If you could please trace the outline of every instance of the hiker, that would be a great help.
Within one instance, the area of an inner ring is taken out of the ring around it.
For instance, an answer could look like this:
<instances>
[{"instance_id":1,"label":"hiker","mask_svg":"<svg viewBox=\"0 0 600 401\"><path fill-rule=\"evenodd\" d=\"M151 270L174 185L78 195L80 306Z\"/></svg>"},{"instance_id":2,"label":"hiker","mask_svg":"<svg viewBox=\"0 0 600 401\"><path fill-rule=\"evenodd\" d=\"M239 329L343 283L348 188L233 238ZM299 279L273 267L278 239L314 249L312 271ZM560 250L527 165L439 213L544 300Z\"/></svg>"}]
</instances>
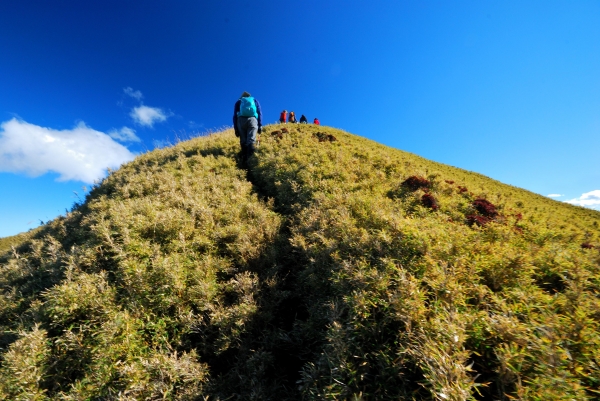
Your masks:
<instances>
[{"instance_id":1,"label":"hiker","mask_svg":"<svg viewBox=\"0 0 600 401\"><path fill-rule=\"evenodd\" d=\"M301 123L305 123L305 124L307 123L307 119L305 115L301 115L300 122Z\"/></svg>"},{"instance_id":2,"label":"hiker","mask_svg":"<svg viewBox=\"0 0 600 401\"><path fill-rule=\"evenodd\" d=\"M291 123L297 123L297 122L294 111L291 111L289 115L288 121Z\"/></svg>"},{"instance_id":3,"label":"hiker","mask_svg":"<svg viewBox=\"0 0 600 401\"><path fill-rule=\"evenodd\" d=\"M287 111L288 110L283 110L280 115L280 120L279 118L280 123L284 123L284 124L286 123Z\"/></svg>"},{"instance_id":4,"label":"hiker","mask_svg":"<svg viewBox=\"0 0 600 401\"><path fill-rule=\"evenodd\" d=\"M243 92L240 98L236 102L234 108L233 123L236 136L240 138L242 165L246 165L249 158L255 152L255 145L257 138L257 134L260 134L262 130L262 114L259 102L247 92Z\"/></svg>"},{"instance_id":5,"label":"hiker","mask_svg":"<svg viewBox=\"0 0 600 401\"><path fill-rule=\"evenodd\" d=\"M316 125L320 125L320 123L318 119L319 118L314 118L313 124L314 123Z\"/></svg>"}]
</instances>

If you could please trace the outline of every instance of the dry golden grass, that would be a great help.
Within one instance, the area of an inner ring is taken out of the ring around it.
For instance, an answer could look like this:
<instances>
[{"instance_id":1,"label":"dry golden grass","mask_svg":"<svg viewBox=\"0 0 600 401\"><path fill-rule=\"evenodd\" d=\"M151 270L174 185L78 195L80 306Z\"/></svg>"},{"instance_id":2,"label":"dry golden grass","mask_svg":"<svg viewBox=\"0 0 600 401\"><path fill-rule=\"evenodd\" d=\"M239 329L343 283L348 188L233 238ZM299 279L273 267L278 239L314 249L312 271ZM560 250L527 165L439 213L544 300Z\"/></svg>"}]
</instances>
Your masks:
<instances>
[{"instance_id":1,"label":"dry golden grass","mask_svg":"<svg viewBox=\"0 0 600 401\"><path fill-rule=\"evenodd\" d=\"M270 135L284 126L267 126L248 171L239 168L238 147L232 129L145 154L110 175L91 191L84 203L30 235L0 257L0 396L9 399L301 399L572 400L597 399L600 383L600 302L598 298L600 280L600 213L560 203L473 173L443 165L329 127L287 124L288 133Z\"/></svg>"}]
</instances>

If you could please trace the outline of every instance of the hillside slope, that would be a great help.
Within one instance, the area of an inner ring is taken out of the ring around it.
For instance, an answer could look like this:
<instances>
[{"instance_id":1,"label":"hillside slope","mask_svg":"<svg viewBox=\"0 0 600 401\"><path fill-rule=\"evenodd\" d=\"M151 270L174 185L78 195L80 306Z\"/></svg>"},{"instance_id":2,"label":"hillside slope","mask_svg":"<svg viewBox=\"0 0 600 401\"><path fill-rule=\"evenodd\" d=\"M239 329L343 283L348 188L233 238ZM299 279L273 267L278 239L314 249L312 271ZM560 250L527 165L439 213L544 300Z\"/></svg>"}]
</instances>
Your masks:
<instances>
[{"instance_id":1,"label":"hillside slope","mask_svg":"<svg viewBox=\"0 0 600 401\"><path fill-rule=\"evenodd\" d=\"M230 130L145 154L111 174L67 215L50 222L0 258L0 399L208 399L212 400L359 399L425 399L448 400L485 399L597 399L600 388L600 253L600 213L560 203L476 174L446 166L332 128L288 124L289 133L270 135L284 126L268 126L248 171L239 168L237 139Z\"/></svg>"}]
</instances>

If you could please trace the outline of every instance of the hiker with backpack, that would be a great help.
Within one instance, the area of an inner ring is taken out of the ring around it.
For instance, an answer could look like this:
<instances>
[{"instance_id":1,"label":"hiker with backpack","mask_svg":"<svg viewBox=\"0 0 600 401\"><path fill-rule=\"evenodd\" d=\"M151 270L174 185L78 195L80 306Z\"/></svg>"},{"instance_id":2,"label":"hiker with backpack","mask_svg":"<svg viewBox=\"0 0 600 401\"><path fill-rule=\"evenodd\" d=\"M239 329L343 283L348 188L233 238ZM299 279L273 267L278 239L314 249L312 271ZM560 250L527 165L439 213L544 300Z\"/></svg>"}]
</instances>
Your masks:
<instances>
[{"instance_id":1,"label":"hiker with backpack","mask_svg":"<svg viewBox=\"0 0 600 401\"><path fill-rule=\"evenodd\" d=\"M262 114L259 102L247 92L243 92L240 98L236 102L234 108L233 123L236 136L240 138L242 164L246 165L248 160L253 154L255 150L255 144L257 140L257 134L260 134L262 130Z\"/></svg>"},{"instance_id":2,"label":"hiker with backpack","mask_svg":"<svg viewBox=\"0 0 600 401\"><path fill-rule=\"evenodd\" d=\"M301 123L306 123L304 124L308 123L307 119L305 115L301 115L300 122Z\"/></svg>"},{"instance_id":3,"label":"hiker with backpack","mask_svg":"<svg viewBox=\"0 0 600 401\"><path fill-rule=\"evenodd\" d=\"M287 110L283 110L280 115L279 123L284 123L284 124L286 123L287 115Z\"/></svg>"}]
</instances>

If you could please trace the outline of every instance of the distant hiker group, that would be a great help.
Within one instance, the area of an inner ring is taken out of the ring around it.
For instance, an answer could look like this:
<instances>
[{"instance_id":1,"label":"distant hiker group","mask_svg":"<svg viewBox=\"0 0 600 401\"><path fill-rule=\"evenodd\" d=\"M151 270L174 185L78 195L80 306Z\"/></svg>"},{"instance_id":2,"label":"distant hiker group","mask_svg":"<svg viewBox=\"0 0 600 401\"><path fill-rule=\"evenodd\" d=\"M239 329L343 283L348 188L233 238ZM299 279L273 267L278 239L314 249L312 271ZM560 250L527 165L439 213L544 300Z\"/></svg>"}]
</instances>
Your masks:
<instances>
[{"instance_id":1,"label":"distant hiker group","mask_svg":"<svg viewBox=\"0 0 600 401\"><path fill-rule=\"evenodd\" d=\"M280 115L279 122L282 123L298 123L294 111L290 111L288 116L288 114L287 110L283 110ZM301 115L299 123L308 123L308 121L305 115ZM314 118L313 123L316 125L320 125L318 118Z\"/></svg>"}]
</instances>

